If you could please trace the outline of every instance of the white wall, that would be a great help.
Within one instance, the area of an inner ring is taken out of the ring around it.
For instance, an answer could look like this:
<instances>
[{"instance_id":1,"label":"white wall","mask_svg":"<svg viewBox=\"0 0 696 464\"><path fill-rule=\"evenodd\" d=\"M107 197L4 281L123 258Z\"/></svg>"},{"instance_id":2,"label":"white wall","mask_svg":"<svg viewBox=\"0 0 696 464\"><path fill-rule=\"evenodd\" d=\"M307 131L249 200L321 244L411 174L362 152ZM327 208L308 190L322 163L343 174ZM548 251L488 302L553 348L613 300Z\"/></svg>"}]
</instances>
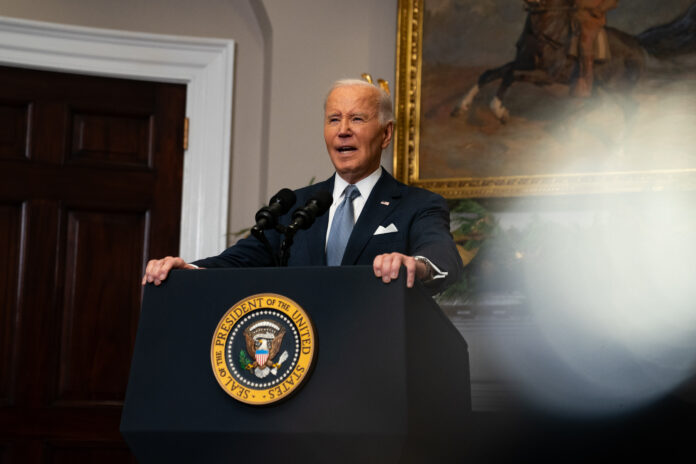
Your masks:
<instances>
[{"instance_id":1,"label":"white wall","mask_svg":"<svg viewBox=\"0 0 696 464\"><path fill-rule=\"evenodd\" d=\"M100 28L191 36L229 38L236 40L236 51L229 229L233 232L250 225L256 209L281 187L299 187L307 184L312 177L323 180L332 172L323 142L321 117L324 94L331 82L341 77L357 77L365 71L394 83L397 0L321 0L117 0L0 0L0 15L4 16ZM387 154L384 165L391 169L391 155Z\"/></svg>"}]
</instances>

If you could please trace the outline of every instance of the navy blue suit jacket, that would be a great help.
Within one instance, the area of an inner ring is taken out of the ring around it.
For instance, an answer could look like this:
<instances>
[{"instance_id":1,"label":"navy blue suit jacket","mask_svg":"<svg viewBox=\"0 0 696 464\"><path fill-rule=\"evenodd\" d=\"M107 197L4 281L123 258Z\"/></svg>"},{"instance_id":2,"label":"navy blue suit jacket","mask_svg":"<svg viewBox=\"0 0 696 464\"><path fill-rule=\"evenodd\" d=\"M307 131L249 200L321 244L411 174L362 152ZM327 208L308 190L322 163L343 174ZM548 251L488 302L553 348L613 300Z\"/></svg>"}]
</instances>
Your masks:
<instances>
[{"instance_id":1,"label":"navy blue suit jacket","mask_svg":"<svg viewBox=\"0 0 696 464\"><path fill-rule=\"evenodd\" d=\"M433 293L438 292L457 280L462 268L462 263L449 229L449 210L443 197L423 189L407 186L395 180L390 174L384 171L369 196L352 232L341 265L372 265L375 256L383 253L398 252L411 256L421 255L428 258L441 270L449 273L445 279L436 279L427 286ZM323 214L308 230L299 230L294 239L294 244L290 251L288 266L319 266L326 265L325 245L328 221L328 214ZM230 267L252 267L273 266L272 259L262 244L253 237L246 237L217 256L193 262L198 266L207 268ZM319 190L333 191L334 180L334 175L327 180L295 191L297 199L294 209L303 205ZM283 237L272 229L265 233L277 255ZM386 227L393 223L398 232L374 235L379 225ZM292 221L291 212L280 218L280 224L287 224Z\"/></svg>"}]
</instances>

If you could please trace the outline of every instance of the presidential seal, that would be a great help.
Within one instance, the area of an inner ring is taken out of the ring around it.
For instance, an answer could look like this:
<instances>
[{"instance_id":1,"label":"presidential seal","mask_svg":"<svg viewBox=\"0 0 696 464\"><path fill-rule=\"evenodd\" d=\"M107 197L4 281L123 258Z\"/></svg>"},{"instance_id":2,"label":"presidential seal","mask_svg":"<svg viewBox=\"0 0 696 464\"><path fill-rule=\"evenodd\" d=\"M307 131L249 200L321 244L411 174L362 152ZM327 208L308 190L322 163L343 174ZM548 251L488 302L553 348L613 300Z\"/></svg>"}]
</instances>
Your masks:
<instances>
[{"instance_id":1,"label":"presidential seal","mask_svg":"<svg viewBox=\"0 0 696 464\"><path fill-rule=\"evenodd\" d=\"M306 379L315 357L316 344L314 327L305 311L292 300L281 295L268 293L250 296L234 304L223 316L216 328L211 347L211 363L216 380L226 393L237 400L251 405L265 405L282 400L298 389Z\"/></svg>"}]
</instances>

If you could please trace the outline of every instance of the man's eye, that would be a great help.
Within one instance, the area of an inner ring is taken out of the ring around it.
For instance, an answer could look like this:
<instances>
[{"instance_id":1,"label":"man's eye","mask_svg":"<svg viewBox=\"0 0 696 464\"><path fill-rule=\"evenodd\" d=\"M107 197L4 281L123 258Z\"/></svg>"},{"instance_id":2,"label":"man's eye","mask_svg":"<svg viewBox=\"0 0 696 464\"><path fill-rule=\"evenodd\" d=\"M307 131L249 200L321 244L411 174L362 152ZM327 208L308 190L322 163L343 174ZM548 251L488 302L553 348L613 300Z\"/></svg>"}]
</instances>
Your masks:
<instances>
[{"instance_id":1,"label":"man's eye","mask_svg":"<svg viewBox=\"0 0 696 464\"><path fill-rule=\"evenodd\" d=\"M360 122L362 122L364 119L361 117L357 117L357 116L353 118L353 121Z\"/></svg>"}]
</instances>

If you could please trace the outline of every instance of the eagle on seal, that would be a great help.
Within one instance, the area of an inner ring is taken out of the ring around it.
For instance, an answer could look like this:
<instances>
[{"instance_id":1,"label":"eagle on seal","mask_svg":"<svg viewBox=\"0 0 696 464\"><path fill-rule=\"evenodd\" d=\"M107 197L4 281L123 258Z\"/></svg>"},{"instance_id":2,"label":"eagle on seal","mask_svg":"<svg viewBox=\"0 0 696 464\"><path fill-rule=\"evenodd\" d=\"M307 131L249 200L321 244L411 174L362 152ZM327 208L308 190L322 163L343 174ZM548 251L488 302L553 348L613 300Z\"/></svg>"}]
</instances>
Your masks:
<instances>
[{"instance_id":1,"label":"eagle on seal","mask_svg":"<svg viewBox=\"0 0 696 464\"><path fill-rule=\"evenodd\" d=\"M279 331L271 338L269 332L263 333L267 336L259 336L255 337L250 328L245 329L243 333L246 341L246 347L248 354L255 360L244 368L248 370L253 370L258 367L262 369L266 367L271 368L277 368L280 366L272 361L277 355L281 346L283 338L286 332L285 328L281 327Z\"/></svg>"}]
</instances>

